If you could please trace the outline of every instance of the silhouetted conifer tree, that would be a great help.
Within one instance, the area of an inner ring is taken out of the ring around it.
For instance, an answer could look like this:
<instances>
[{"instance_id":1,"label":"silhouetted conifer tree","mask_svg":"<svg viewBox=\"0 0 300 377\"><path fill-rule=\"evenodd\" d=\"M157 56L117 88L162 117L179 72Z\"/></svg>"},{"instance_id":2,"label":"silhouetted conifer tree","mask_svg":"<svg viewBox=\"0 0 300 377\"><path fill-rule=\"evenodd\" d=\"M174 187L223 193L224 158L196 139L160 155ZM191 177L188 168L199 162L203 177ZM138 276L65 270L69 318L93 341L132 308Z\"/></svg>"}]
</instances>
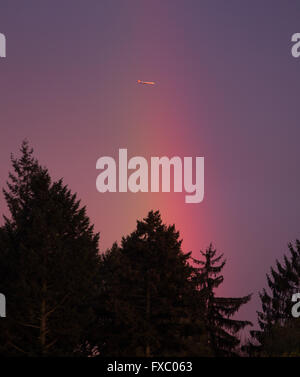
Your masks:
<instances>
[{"instance_id":1,"label":"silhouetted conifer tree","mask_svg":"<svg viewBox=\"0 0 300 377\"><path fill-rule=\"evenodd\" d=\"M7 318L1 320L1 341L0 348L1 354L27 356L46 355L72 355L86 339L85 329L93 318L90 302L95 293L95 278L98 271L98 234L94 234L84 207L80 208L80 202L61 180L52 182L47 169L41 166L33 156L33 152L25 141L21 149L22 155L19 159L12 157L13 173L9 174L8 188L4 193L10 214L5 220L5 224L0 230L0 260L1 288L7 299Z\"/></svg>"},{"instance_id":2,"label":"silhouetted conifer tree","mask_svg":"<svg viewBox=\"0 0 300 377\"><path fill-rule=\"evenodd\" d=\"M300 331L300 320L292 317L291 310L294 303L292 301L292 294L300 292L300 241L296 240L294 247L290 242L288 246L290 254L289 256L284 255L284 262L283 264L276 260L276 269L271 268L271 274L267 274L267 279L268 289L264 289L260 294L262 309L258 314L258 321L260 330L250 332L253 338L248 345L248 350L250 354L260 354L270 356L279 356L285 354L300 353L300 341L299 337Z\"/></svg>"},{"instance_id":3,"label":"silhouetted conifer tree","mask_svg":"<svg viewBox=\"0 0 300 377\"><path fill-rule=\"evenodd\" d=\"M196 265L193 279L197 286L200 294L205 303L205 317L206 327L209 334L209 343L213 351L215 356L235 356L240 340L237 333L248 325L253 325L248 321L242 321L231 318L239 309L243 305L250 301L251 295L238 298L230 298L216 297L215 293L215 289L219 287L222 283L224 279L221 272L226 262L223 258L223 254L216 256L216 250L210 245L205 252L199 251L203 257L203 261L193 258L193 260Z\"/></svg>"},{"instance_id":4,"label":"silhouetted conifer tree","mask_svg":"<svg viewBox=\"0 0 300 377\"><path fill-rule=\"evenodd\" d=\"M100 355L119 356L175 356L208 355L209 351L206 342L204 324L201 317L196 317L194 287L190 280L192 269L188 262L190 255L182 253L180 237L174 226L167 226L162 223L160 213L151 211L143 221L138 221L136 230L128 236L123 238L120 248L116 244L103 256L101 273L103 292L102 297L99 301L99 328L96 334L103 338L98 341Z\"/></svg>"}]
</instances>

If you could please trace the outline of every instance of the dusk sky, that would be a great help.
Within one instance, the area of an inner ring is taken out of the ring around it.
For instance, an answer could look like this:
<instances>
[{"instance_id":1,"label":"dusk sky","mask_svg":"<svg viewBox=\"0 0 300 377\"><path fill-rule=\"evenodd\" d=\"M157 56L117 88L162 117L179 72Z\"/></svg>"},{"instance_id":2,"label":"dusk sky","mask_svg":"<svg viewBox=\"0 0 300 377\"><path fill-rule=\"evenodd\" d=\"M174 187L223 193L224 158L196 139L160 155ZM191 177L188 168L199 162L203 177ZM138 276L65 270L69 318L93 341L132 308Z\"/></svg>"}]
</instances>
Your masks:
<instances>
[{"instance_id":1,"label":"dusk sky","mask_svg":"<svg viewBox=\"0 0 300 377\"><path fill-rule=\"evenodd\" d=\"M239 316L254 321L259 307L258 293L266 284L266 274L277 258L281 259L289 241L300 238L300 210L299 139L300 60L291 56L291 36L300 30L300 1L180 0L109 0L42 0L0 0L0 31L7 37L7 59L0 59L0 116L1 138L0 161L0 186L4 188L10 168L10 153L17 153L23 139L28 139L40 162L48 167L53 179L62 177L87 207L87 212L101 236L99 248L103 251L134 229L136 220L145 217L150 209L160 209L165 223L175 223L183 239L183 249L198 257L198 252L211 242L226 256L225 281L219 293L232 296L254 294L252 301L239 311ZM102 156L111 156L117 159L119 148L127 148L129 157L144 156L149 160L151 156L205 156L205 197L201 204L185 204L184 193L99 193L96 189L96 160ZM137 85L137 79L157 82L155 86ZM6 212L5 202L1 194L1 212Z\"/></svg>"}]
</instances>

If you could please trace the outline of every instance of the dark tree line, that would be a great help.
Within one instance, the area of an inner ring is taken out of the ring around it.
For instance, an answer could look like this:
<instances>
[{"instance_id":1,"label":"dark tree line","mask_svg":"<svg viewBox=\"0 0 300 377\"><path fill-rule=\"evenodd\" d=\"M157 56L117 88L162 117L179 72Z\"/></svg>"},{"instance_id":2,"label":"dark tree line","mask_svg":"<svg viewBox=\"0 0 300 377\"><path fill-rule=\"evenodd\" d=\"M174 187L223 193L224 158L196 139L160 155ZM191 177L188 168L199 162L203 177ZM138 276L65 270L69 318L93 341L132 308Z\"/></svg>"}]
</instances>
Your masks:
<instances>
[{"instance_id":1,"label":"dark tree line","mask_svg":"<svg viewBox=\"0 0 300 377\"><path fill-rule=\"evenodd\" d=\"M180 236L174 225L170 226L163 223L159 211L151 211L143 221L137 221L136 229L129 235L123 238L120 245L115 244L103 254L98 249L99 235L94 230L79 200L61 180L53 181L47 169L39 164L25 141L22 146L20 158L12 157L12 170L4 194L10 214L4 218L4 224L0 229L0 292L7 297L7 318L0 318L0 355L19 356L154 356L238 356L241 352L239 331L252 323L248 321L237 320L234 316L241 306L249 302L251 296L236 298L217 297L217 289L223 282L222 270L226 262L211 245L196 258L182 251ZM286 299L286 308L282 307L281 296L286 292L287 297L299 282L299 241L295 250L290 246L293 261L285 260L286 266L277 265L280 272L272 271L272 277L268 280L273 293L271 298L265 291L261 296L263 304L263 312L259 314L261 331L253 333L257 340L249 343L245 348L249 354L264 354L271 331L282 331L278 326L293 326L286 320L290 302ZM281 316L279 322L274 319L274 313ZM278 313L276 304L280 306L282 313ZM287 280L295 285L287 287Z\"/></svg>"}]
</instances>

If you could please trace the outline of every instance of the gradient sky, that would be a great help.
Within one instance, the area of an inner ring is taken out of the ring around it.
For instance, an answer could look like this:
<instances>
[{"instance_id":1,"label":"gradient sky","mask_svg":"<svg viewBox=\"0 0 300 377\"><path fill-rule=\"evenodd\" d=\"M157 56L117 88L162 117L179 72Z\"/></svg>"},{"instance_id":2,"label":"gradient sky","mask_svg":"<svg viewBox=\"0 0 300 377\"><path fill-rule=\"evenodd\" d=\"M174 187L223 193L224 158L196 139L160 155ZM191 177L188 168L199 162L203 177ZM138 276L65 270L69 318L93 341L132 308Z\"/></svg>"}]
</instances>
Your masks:
<instances>
[{"instance_id":1,"label":"gradient sky","mask_svg":"<svg viewBox=\"0 0 300 377\"><path fill-rule=\"evenodd\" d=\"M254 293L253 301L240 311L240 317L255 320L259 302L257 294L266 284L265 275L276 258L281 258L286 249L287 242L300 237L300 199L299 150L300 127L299 123L300 59L291 57L291 34L300 31L300 1L184 0L137 0L62 0L40 1L0 0L0 31L7 36L7 59L0 59L0 117L1 137L0 160L0 186L4 187L10 167L10 152L17 152L23 138L28 139L41 163L47 166L54 178L64 177L65 181L87 206L88 214L101 236L100 247L103 251L135 228L136 219L145 217L149 209L161 209L164 222L175 223L183 238L184 251L193 250L194 256L211 242L226 255L225 281L220 293L233 296ZM184 194L161 193L135 194L129 193L101 194L96 191L96 160L102 156L117 157L118 148L128 148L129 156L205 156L205 199L201 204L184 204ZM159 84L154 87L136 85L136 79L155 81ZM6 210L2 195L0 201L2 213Z\"/></svg>"}]
</instances>

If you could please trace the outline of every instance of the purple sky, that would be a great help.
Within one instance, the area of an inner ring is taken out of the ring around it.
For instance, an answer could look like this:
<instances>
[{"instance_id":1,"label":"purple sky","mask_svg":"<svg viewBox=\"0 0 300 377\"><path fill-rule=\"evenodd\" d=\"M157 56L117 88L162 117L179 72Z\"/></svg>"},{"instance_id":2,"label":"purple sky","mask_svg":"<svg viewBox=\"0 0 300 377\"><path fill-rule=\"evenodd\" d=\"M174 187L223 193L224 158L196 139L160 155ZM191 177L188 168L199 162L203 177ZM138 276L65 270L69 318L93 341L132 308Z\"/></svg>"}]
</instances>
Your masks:
<instances>
[{"instance_id":1,"label":"purple sky","mask_svg":"<svg viewBox=\"0 0 300 377\"><path fill-rule=\"evenodd\" d=\"M253 291L255 297L241 312L241 316L255 321L259 301L256 293L266 285L265 275L276 258L281 258L288 242L300 236L300 177L298 173L300 128L298 123L300 60L290 54L292 33L300 32L300 1L212 1L76 0L28 1L0 0L0 31L7 36L7 58L0 60L0 116L1 138L0 161L0 187L4 186L8 175L10 152L16 152L25 137L29 140L42 164L46 164L54 178L62 177L87 205L88 212L97 231L101 232L101 250L105 249L134 228L136 219L145 216L150 209L160 209L166 222L175 222L184 240L183 245L185 251L193 250L194 255L212 241L228 259L222 295L243 295ZM116 157L120 147L128 148L130 156L205 156L205 198L203 204L186 205L182 194L101 194L96 191L96 159L106 155ZM136 79L156 81L157 87L147 88L136 85ZM5 212L5 204L1 196L1 210Z\"/></svg>"}]
</instances>

